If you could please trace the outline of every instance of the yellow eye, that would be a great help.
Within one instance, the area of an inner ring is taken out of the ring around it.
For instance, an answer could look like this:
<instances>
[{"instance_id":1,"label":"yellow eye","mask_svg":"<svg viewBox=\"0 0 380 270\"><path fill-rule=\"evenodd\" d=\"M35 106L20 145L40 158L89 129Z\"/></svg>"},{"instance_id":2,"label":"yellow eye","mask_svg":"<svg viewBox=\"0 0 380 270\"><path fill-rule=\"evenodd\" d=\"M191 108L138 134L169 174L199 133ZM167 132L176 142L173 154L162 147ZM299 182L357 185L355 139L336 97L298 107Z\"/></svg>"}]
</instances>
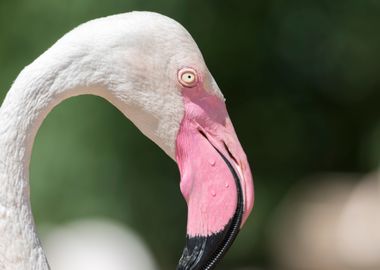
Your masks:
<instances>
[{"instance_id":1,"label":"yellow eye","mask_svg":"<svg viewBox=\"0 0 380 270\"><path fill-rule=\"evenodd\" d=\"M197 75L195 70L191 68L182 68L178 73L178 79L181 84L182 85L186 87L194 87L197 83Z\"/></svg>"}]
</instances>

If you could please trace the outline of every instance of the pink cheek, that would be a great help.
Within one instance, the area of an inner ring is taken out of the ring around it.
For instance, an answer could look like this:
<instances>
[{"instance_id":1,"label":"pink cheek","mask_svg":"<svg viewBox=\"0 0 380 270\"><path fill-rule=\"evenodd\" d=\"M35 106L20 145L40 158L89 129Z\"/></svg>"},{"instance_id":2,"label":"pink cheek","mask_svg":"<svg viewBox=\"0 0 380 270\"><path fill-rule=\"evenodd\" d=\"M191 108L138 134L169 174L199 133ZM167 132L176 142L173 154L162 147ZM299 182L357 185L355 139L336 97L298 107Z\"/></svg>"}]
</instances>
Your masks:
<instances>
[{"instance_id":1,"label":"pink cheek","mask_svg":"<svg viewBox=\"0 0 380 270\"><path fill-rule=\"evenodd\" d=\"M222 100L214 94L208 92L200 85L193 88L182 88L182 94L184 98L185 107L187 115L194 119L205 127L209 125L218 125L225 126L228 118L227 110L224 101Z\"/></svg>"}]
</instances>

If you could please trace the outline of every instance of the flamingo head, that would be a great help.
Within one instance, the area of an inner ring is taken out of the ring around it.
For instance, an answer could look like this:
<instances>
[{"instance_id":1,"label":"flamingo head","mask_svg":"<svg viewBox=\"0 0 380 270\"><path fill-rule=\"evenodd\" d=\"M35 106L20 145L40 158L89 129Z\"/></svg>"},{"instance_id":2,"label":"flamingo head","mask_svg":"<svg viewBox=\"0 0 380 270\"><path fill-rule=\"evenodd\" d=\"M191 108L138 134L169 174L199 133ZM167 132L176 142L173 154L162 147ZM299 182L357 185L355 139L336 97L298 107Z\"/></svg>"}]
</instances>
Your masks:
<instances>
[{"instance_id":1,"label":"flamingo head","mask_svg":"<svg viewBox=\"0 0 380 270\"><path fill-rule=\"evenodd\" d=\"M116 17L111 25L99 23L93 27L98 32L107 33L110 26L121 35L108 35L101 38L102 44L95 49L103 49L102 56L103 63L108 63L107 76L112 78L107 80L108 88L112 90L111 100L140 130L166 152L178 164L181 176L180 189L188 205L187 242L177 269L212 269L229 248L253 208L253 183L248 161L236 135L227 111L224 98L214 79L208 70L199 49L189 33L178 23L164 16L152 13L137 13L130 14L126 20ZM82 36L89 35L89 40L93 40L90 32L84 28Z\"/></svg>"}]
</instances>

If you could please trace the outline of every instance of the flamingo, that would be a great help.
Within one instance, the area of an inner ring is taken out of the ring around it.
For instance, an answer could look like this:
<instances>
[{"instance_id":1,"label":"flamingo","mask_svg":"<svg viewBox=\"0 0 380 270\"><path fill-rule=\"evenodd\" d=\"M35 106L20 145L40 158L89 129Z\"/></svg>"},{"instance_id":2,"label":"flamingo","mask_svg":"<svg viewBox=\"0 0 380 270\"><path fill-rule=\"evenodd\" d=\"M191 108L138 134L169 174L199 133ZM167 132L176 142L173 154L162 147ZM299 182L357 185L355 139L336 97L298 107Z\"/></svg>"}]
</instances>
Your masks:
<instances>
[{"instance_id":1,"label":"flamingo","mask_svg":"<svg viewBox=\"0 0 380 270\"><path fill-rule=\"evenodd\" d=\"M171 158L178 163L180 174L180 189L187 203L188 209L186 244L176 269L213 269L229 248L253 207L253 182L248 162L227 112L224 97L206 66L200 51L189 33L177 22L160 14L148 12L132 12L93 20L83 24L66 34L44 53L21 71L5 98L0 109L0 269L45 270L50 268L36 232L29 197L29 165L34 138L43 120L52 108L69 97L86 94L97 95L107 100L129 118L140 131L154 142Z\"/></svg>"}]
</instances>

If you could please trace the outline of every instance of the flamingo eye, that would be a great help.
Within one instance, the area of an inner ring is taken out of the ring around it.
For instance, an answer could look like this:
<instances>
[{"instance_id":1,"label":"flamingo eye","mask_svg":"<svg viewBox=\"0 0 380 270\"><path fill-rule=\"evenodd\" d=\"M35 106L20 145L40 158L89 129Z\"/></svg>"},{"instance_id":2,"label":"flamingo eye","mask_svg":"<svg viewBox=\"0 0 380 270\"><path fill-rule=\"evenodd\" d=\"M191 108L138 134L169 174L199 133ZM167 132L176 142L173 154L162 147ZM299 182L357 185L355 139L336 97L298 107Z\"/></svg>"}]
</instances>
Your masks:
<instances>
[{"instance_id":1,"label":"flamingo eye","mask_svg":"<svg viewBox=\"0 0 380 270\"><path fill-rule=\"evenodd\" d=\"M181 85L182 85L185 87L194 87L197 83L198 79L197 78L197 74L195 70L191 68L182 68L178 73L178 79Z\"/></svg>"}]
</instances>

